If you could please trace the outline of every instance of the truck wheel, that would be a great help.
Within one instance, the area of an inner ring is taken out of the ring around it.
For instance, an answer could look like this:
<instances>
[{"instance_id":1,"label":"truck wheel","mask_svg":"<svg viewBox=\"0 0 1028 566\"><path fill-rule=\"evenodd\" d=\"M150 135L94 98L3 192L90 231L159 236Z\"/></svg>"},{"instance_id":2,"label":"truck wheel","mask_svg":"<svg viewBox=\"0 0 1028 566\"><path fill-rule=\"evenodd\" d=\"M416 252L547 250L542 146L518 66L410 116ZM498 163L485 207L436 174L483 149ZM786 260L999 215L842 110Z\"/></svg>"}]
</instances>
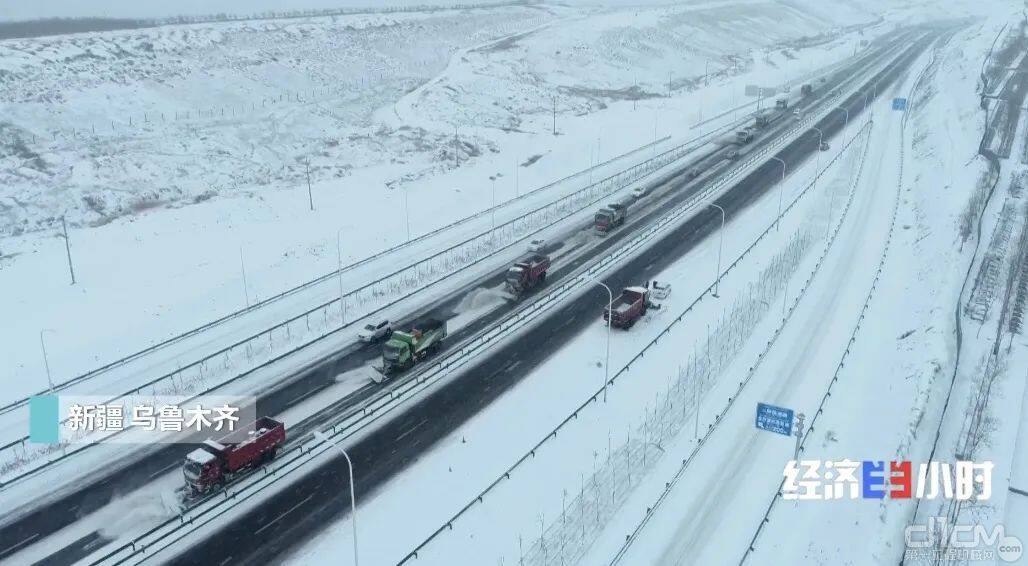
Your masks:
<instances>
[{"instance_id":1,"label":"truck wheel","mask_svg":"<svg viewBox=\"0 0 1028 566\"><path fill-rule=\"evenodd\" d=\"M274 460L277 455L277 448L268 451L265 455L265 460L268 461Z\"/></svg>"},{"instance_id":2,"label":"truck wheel","mask_svg":"<svg viewBox=\"0 0 1028 566\"><path fill-rule=\"evenodd\" d=\"M541 284L545 283L547 274L548 273L544 272L540 275L539 279L539 283Z\"/></svg>"}]
</instances>

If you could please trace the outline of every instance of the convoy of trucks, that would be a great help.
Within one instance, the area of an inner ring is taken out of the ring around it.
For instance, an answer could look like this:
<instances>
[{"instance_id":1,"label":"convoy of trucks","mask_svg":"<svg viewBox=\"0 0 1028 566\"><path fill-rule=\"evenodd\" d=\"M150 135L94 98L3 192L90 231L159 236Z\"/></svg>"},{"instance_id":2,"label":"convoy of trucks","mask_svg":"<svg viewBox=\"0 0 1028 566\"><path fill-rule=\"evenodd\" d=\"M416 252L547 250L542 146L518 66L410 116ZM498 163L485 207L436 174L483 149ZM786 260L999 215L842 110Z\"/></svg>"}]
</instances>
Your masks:
<instances>
[{"instance_id":1,"label":"convoy of trucks","mask_svg":"<svg viewBox=\"0 0 1028 566\"><path fill-rule=\"evenodd\" d=\"M209 439L204 441L202 445L187 455L183 467L186 485L192 497L206 493L230 480L235 474L252 468L275 457L277 450L286 442L285 427L283 423L269 417L262 417L243 431L235 432L217 441Z\"/></svg>"},{"instance_id":2,"label":"convoy of trucks","mask_svg":"<svg viewBox=\"0 0 1028 566\"><path fill-rule=\"evenodd\" d=\"M550 266L550 258L542 254L532 254L514 263L507 271L505 279L505 286L508 299L518 301L528 292L545 282L547 272Z\"/></svg>"},{"instance_id":3,"label":"convoy of trucks","mask_svg":"<svg viewBox=\"0 0 1028 566\"><path fill-rule=\"evenodd\" d=\"M376 368L383 377L409 369L421 360L438 351L447 335L446 321L434 319L427 319L414 325L409 332L401 331L394 331L389 339L383 346L381 368Z\"/></svg>"}]
</instances>

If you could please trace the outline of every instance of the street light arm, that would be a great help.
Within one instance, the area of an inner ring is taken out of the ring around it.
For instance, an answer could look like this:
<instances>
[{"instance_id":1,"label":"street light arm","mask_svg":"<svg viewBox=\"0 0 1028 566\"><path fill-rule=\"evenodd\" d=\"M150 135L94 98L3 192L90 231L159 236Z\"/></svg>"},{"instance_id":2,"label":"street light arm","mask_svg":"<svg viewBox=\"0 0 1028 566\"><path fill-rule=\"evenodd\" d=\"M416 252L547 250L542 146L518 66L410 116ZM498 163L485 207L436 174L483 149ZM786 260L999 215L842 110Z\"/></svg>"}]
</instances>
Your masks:
<instances>
[{"instance_id":1,"label":"street light arm","mask_svg":"<svg viewBox=\"0 0 1028 566\"><path fill-rule=\"evenodd\" d=\"M330 444L340 452L344 457L348 465L352 523L354 555L354 566L358 566L358 554L357 517L355 493L355 487L353 471L353 464L349 455L345 449L333 439L321 431L315 431L312 436L323 442Z\"/></svg>"}]
</instances>

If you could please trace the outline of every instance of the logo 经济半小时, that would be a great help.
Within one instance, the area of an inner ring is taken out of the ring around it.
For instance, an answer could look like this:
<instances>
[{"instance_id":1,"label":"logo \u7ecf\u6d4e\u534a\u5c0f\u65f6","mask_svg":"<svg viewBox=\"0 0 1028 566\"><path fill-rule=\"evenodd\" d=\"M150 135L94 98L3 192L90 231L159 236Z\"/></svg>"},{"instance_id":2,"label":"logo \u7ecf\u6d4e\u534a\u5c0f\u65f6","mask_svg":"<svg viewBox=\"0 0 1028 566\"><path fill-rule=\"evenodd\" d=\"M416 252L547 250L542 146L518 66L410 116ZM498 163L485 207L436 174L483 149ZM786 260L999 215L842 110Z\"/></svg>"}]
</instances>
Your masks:
<instances>
[{"instance_id":1,"label":"logo \u7ecf\u6d4e\u534a\u5c0f\u65f6","mask_svg":"<svg viewBox=\"0 0 1028 566\"><path fill-rule=\"evenodd\" d=\"M952 465L946 462L929 462L918 464L917 474L911 461L888 461L888 473L885 461L855 461L846 459L838 461L804 460L790 460L785 467L782 494L785 499L801 500L870 499L933 499L937 498L984 501L991 497L992 462L957 461Z\"/></svg>"}]
</instances>

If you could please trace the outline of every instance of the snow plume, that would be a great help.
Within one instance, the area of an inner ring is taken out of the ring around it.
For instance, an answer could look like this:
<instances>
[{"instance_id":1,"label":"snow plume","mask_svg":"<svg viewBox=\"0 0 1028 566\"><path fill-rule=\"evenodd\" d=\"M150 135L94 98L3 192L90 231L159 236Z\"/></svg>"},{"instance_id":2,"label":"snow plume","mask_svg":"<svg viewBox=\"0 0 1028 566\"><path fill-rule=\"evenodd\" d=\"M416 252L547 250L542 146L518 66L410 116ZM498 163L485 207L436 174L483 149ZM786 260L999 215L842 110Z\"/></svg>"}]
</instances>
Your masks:
<instances>
[{"instance_id":1,"label":"snow plume","mask_svg":"<svg viewBox=\"0 0 1028 566\"><path fill-rule=\"evenodd\" d=\"M480 287L466 294L454 309L456 314L460 315L468 312L497 306L502 303L504 299L498 288L492 288Z\"/></svg>"},{"instance_id":2,"label":"snow plume","mask_svg":"<svg viewBox=\"0 0 1028 566\"><path fill-rule=\"evenodd\" d=\"M179 513L178 499L173 494L164 490L156 491L141 490L120 498L116 499L97 512L98 533L105 538L116 539L135 532L139 525L149 525L156 524Z\"/></svg>"}]
</instances>

